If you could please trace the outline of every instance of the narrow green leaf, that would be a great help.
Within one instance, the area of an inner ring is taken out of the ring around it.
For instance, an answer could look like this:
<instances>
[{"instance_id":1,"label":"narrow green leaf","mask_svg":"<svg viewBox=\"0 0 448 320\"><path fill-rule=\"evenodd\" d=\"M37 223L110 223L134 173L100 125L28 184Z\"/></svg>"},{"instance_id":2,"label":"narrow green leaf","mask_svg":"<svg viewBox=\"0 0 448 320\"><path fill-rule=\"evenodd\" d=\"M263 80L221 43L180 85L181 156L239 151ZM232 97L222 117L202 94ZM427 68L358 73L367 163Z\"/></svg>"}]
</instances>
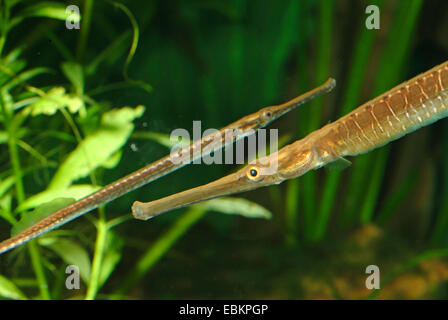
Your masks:
<instances>
[{"instance_id":1,"label":"narrow green leaf","mask_svg":"<svg viewBox=\"0 0 448 320\"><path fill-rule=\"evenodd\" d=\"M7 221L12 225L16 224L16 220L14 217L11 209L12 205L12 196L11 192L6 194L1 198L0 199L0 216Z\"/></svg>"},{"instance_id":2,"label":"narrow green leaf","mask_svg":"<svg viewBox=\"0 0 448 320\"><path fill-rule=\"evenodd\" d=\"M34 103L38 102L40 98L41 97L36 96L34 97L28 98L16 101L15 103L14 101L13 108L14 110L18 110Z\"/></svg>"},{"instance_id":3,"label":"narrow green leaf","mask_svg":"<svg viewBox=\"0 0 448 320\"><path fill-rule=\"evenodd\" d=\"M0 182L0 198L13 186L15 181L15 177L13 176L11 176L1 181Z\"/></svg>"},{"instance_id":4,"label":"narrow green leaf","mask_svg":"<svg viewBox=\"0 0 448 320\"><path fill-rule=\"evenodd\" d=\"M81 20L81 16L73 12L67 11L65 4L52 1L46 2L41 2L34 5L28 7L23 10L12 19L10 23L10 28L16 25L22 21L26 18L33 17L38 17L51 18L64 21L69 17L74 22L78 22Z\"/></svg>"},{"instance_id":5,"label":"narrow green leaf","mask_svg":"<svg viewBox=\"0 0 448 320\"><path fill-rule=\"evenodd\" d=\"M229 214L234 214L243 216L249 218L260 218L269 219L273 216L270 211L260 205L242 198L225 197L216 199L211 200L201 203L194 205L206 210L216 211L220 213Z\"/></svg>"},{"instance_id":6,"label":"narrow green leaf","mask_svg":"<svg viewBox=\"0 0 448 320\"><path fill-rule=\"evenodd\" d=\"M127 42L131 34L132 33L128 30L117 37L110 43L108 47L104 49L101 53L88 64L86 68L86 74L90 75L95 73L102 62L106 61L111 64L118 60L118 57L121 57L127 46Z\"/></svg>"},{"instance_id":7,"label":"narrow green leaf","mask_svg":"<svg viewBox=\"0 0 448 320\"><path fill-rule=\"evenodd\" d=\"M9 66L11 63L15 62L22 53L24 48L22 47L15 47L17 48L13 48L4 58L4 63Z\"/></svg>"},{"instance_id":8,"label":"narrow green leaf","mask_svg":"<svg viewBox=\"0 0 448 320\"><path fill-rule=\"evenodd\" d=\"M0 182L0 216L6 220L7 221L14 225L16 221L11 211L11 202L12 198L11 194L7 194L10 188L14 185L15 181L15 176L10 176Z\"/></svg>"},{"instance_id":9,"label":"narrow green leaf","mask_svg":"<svg viewBox=\"0 0 448 320\"><path fill-rule=\"evenodd\" d=\"M27 64L25 60L21 59L16 59L19 58L15 55L19 53L15 50L14 50L4 58L0 60L0 84L2 85L12 78L25 68Z\"/></svg>"},{"instance_id":10,"label":"narrow green leaf","mask_svg":"<svg viewBox=\"0 0 448 320\"><path fill-rule=\"evenodd\" d=\"M146 139L154 141L165 147L170 148L177 146L180 142L182 148L183 147L188 145L192 142L189 140L183 139L181 142L177 139L171 139L170 135L161 133L147 131L143 132L137 132L133 133L132 137L135 138Z\"/></svg>"},{"instance_id":11,"label":"narrow green leaf","mask_svg":"<svg viewBox=\"0 0 448 320\"><path fill-rule=\"evenodd\" d=\"M61 68L65 76L67 77L74 87L77 93L80 94L83 92L84 86L84 80L83 69L81 65L75 62L63 62Z\"/></svg>"},{"instance_id":12,"label":"narrow green leaf","mask_svg":"<svg viewBox=\"0 0 448 320\"><path fill-rule=\"evenodd\" d=\"M10 8L8 9L10 10L17 4L22 1L24 0L5 0L6 7Z\"/></svg>"},{"instance_id":13,"label":"narrow green leaf","mask_svg":"<svg viewBox=\"0 0 448 320\"><path fill-rule=\"evenodd\" d=\"M285 240L287 244L292 245L297 242L299 223L299 211L298 204L299 186L298 179L292 179L287 182L286 196L285 211L285 221L286 229Z\"/></svg>"},{"instance_id":14,"label":"narrow green leaf","mask_svg":"<svg viewBox=\"0 0 448 320\"><path fill-rule=\"evenodd\" d=\"M145 275L164 255L176 242L183 235L197 222L202 218L207 211L197 206L193 206L188 209L186 213L177 219L166 233L159 237L155 242L137 261L126 277L124 281L116 293L120 296L126 293L137 283L142 279Z\"/></svg>"},{"instance_id":15,"label":"narrow green leaf","mask_svg":"<svg viewBox=\"0 0 448 320\"><path fill-rule=\"evenodd\" d=\"M4 85L2 89L5 91L9 91L18 85L23 83L29 80L38 75L45 73L51 73L52 71L51 69L42 67L38 67L23 72L15 76L14 78Z\"/></svg>"},{"instance_id":16,"label":"narrow green leaf","mask_svg":"<svg viewBox=\"0 0 448 320\"><path fill-rule=\"evenodd\" d=\"M101 264L101 268L98 282L98 286L100 289L107 280L111 274L115 269L115 267L121 259L122 255L122 250L124 243L121 238L119 238L114 232L110 231L108 232L105 254Z\"/></svg>"},{"instance_id":17,"label":"narrow green leaf","mask_svg":"<svg viewBox=\"0 0 448 320\"><path fill-rule=\"evenodd\" d=\"M22 299L27 299L27 298L17 287L14 283L5 277L0 275L0 297L6 298L9 299L17 299L15 300Z\"/></svg>"},{"instance_id":18,"label":"narrow green leaf","mask_svg":"<svg viewBox=\"0 0 448 320\"><path fill-rule=\"evenodd\" d=\"M11 212L11 208L12 208L11 204L12 200L12 192L8 192L1 198L0 199L0 208L5 211Z\"/></svg>"}]
</instances>

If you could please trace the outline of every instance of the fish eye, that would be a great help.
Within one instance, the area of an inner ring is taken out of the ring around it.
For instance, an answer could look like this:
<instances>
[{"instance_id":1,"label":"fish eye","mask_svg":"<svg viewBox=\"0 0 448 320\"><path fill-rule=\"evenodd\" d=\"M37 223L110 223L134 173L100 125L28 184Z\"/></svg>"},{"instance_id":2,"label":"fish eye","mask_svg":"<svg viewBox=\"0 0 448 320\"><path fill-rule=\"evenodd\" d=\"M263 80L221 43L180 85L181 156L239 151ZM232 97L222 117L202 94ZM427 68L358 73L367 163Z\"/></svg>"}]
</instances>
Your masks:
<instances>
[{"instance_id":1,"label":"fish eye","mask_svg":"<svg viewBox=\"0 0 448 320\"><path fill-rule=\"evenodd\" d=\"M255 167L251 167L247 172L247 176L250 180L257 181L261 180L262 176L261 176L259 168Z\"/></svg>"},{"instance_id":2,"label":"fish eye","mask_svg":"<svg viewBox=\"0 0 448 320\"><path fill-rule=\"evenodd\" d=\"M272 116L272 112L270 110L266 110L265 112L264 110L263 116L266 118L271 118Z\"/></svg>"}]
</instances>

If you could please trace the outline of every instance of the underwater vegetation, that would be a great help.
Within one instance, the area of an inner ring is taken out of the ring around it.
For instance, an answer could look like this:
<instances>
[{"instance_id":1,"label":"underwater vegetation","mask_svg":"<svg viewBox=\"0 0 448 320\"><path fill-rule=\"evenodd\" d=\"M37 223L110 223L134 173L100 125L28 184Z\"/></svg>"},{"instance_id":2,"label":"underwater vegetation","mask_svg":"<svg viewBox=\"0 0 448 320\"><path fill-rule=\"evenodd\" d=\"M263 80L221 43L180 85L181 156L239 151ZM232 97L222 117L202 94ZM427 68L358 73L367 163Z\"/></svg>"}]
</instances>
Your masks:
<instances>
[{"instance_id":1,"label":"underwater vegetation","mask_svg":"<svg viewBox=\"0 0 448 320\"><path fill-rule=\"evenodd\" d=\"M201 120L202 129L222 127L265 106L279 104L317 86L330 77L337 79L337 86L332 93L319 97L269 125L279 129L279 148L301 138L400 83L447 60L448 3L444 1L351 1L347 0L255 1L182 0L170 1L29 1L1 0L0 9L0 240L6 239L42 217L170 153L170 133L177 128L191 129L194 120ZM0 255L0 297L7 299L325 299L401 299L448 298L448 122L444 119L370 153L348 159L354 164L342 171L318 170L277 185L170 212L145 222L133 219L130 207L135 200L150 201L201 185L240 169L240 165L191 164L7 253ZM381 289L366 289L366 267L376 264L381 272ZM79 290L66 289L67 265L77 265L81 277ZM380 29L366 28L366 6L377 5L380 13ZM80 14L66 12L69 5L79 6ZM68 29L66 18L73 24L79 21L80 28Z\"/></svg>"}]
</instances>

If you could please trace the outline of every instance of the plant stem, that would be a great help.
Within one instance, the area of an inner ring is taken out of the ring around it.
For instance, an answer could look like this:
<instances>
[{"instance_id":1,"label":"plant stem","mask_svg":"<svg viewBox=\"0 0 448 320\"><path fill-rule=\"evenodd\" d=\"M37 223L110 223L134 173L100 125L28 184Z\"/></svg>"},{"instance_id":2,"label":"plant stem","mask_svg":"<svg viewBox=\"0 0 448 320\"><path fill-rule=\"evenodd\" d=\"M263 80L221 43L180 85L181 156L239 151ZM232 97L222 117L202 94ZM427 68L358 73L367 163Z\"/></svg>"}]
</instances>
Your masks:
<instances>
[{"instance_id":1,"label":"plant stem","mask_svg":"<svg viewBox=\"0 0 448 320\"><path fill-rule=\"evenodd\" d=\"M423 2L422 0L412 0L409 4L400 6L396 23L394 27L395 34L392 33L388 41L388 45L384 51L385 54L380 69L375 87L375 95L379 94L391 87L399 80L399 73L402 69L404 64L404 60L411 42L412 34L418 18ZM369 178L369 185L363 202L360 219L362 223L368 223L372 220L384 174L384 169L386 165L389 153L390 146L387 146L370 155L369 160L369 167L373 167L373 171Z\"/></svg>"},{"instance_id":2,"label":"plant stem","mask_svg":"<svg viewBox=\"0 0 448 320\"><path fill-rule=\"evenodd\" d=\"M207 210L192 206L184 215L179 218L165 234L158 238L158 239L150 249L146 251L136 264L124 281L122 286L117 290L117 294L121 296L127 293L135 284L139 282L174 244L180 237L186 233L188 229L201 219Z\"/></svg>"},{"instance_id":3,"label":"plant stem","mask_svg":"<svg viewBox=\"0 0 448 320\"><path fill-rule=\"evenodd\" d=\"M1 58L4 46L4 45L6 41L6 37L8 28L9 18L10 9L8 5L8 1L2 1L1 4L2 6L0 14L1 15L0 36L0 56Z\"/></svg>"},{"instance_id":4,"label":"plant stem","mask_svg":"<svg viewBox=\"0 0 448 320\"><path fill-rule=\"evenodd\" d=\"M97 229L97 238L96 238L94 254L89 284L85 299L88 300L94 300L99 289L99 279L101 271L101 265L104 255L106 241L108 228L107 223L105 216L105 212L104 207L99 207L99 218L95 225Z\"/></svg>"},{"instance_id":5,"label":"plant stem","mask_svg":"<svg viewBox=\"0 0 448 320\"><path fill-rule=\"evenodd\" d=\"M353 221L357 218L363 223L369 223L374 215L381 185L383 180L384 170L387 160L389 145L366 155L359 156L356 160L353 167L347 193L351 195L346 201L344 212L345 223ZM382 52L382 58L377 67L373 93L374 96L378 95L390 88L400 80L400 73L404 64L404 59L408 51L411 40L412 32L416 23L422 4L422 0L414 0L397 7L397 14L387 38L387 41ZM371 168L375 169L372 174Z\"/></svg>"},{"instance_id":6,"label":"plant stem","mask_svg":"<svg viewBox=\"0 0 448 320\"><path fill-rule=\"evenodd\" d=\"M286 230L285 241L287 245L293 245L297 244L298 230L299 221L298 220L298 202L299 186L298 179L295 179L288 181L286 195L286 206L285 210L286 215L285 218Z\"/></svg>"},{"instance_id":7,"label":"plant stem","mask_svg":"<svg viewBox=\"0 0 448 320\"><path fill-rule=\"evenodd\" d=\"M84 6L81 29L80 36L78 44L77 53L77 58L79 62L81 62L83 58L87 42L90 29L92 12L93 2L93 0L85 0L84 2Z\"/></svg>"},{"instance_id":8,"label":"plant stem","mask_svg":"<svg viewBox=\"0 0 448 320\"><path fill-rule=\"evenodd\" d=\"M441 198L440 196L441 204L440 209L438 210L433 232L431 236L431 242L435 245L446 245L448 238L448 197L446 196L448 193L448 164L446 160L448 157L448 144L445 144L444 149L442 155L442 162L443 164L441 169L442 173L442 177ZM448 130L446 127L442 134L442 141L448 141Z\"/></svg>"},{"instance_id":9,"label":"plant stem","mask_svg":"<svg viewBox=\"0 0 448 320\"><path fill-rule=\"evenodd\" d=\"M40 293L42 299L48 300L51 298L49 290L41 260L40 253L37 245L36 244L35 240L29 241L28 247L31 260L35 275L37 280Z\"/></svg>"},{"instance_id":10,"label":"plant stem","mask_svg":"<svg viewBox=\"0 0 448 320\"><path fill-rule=\"evenodd\" d=\"M15 133L18 128L12 124L14 120L13 116L9 114L8 110L12 110L12 107L7 107L2 95L0 98L0 108L5 120L4 121L6 130L8 133L8 146L10 161L13 168L17 201L18 205L22 204L25 199L25 194L22 177L23 177L23 172L21 168L20 162L17 142ZM28 247L32 264L38 283L38 285L42 299L50 299L50 295L47 282L45 276L39 253L38 248L34 241L31 241Z\"/></svg>"},{"instance_id":11,"label":"plant stem","mask_svg":"<svg viewBox=\"0 0 448 320\"><path fill-rule=\"evenodd\" d=\"M318 41L316 71L314 80L316 84L320 84L327 78L330 73L331 41L333 26L333 11L334 1L330 0L321 0L319 3L319 33L317 37ZM308 172L303 178L302 190L304 191L304 207L306 220L312 225L306 226L305 235L307 241L315 242L317 229L320 228L317 224L316 210L317 202L317 176L315 172ZM322 111L323 99L317 99L310 108L314 111L310 115L309 126L310 133L318 127L322 117Z\"/></svg>"},{"instance_id":12,"label":"plant stem","mask_svg":"<svg viewBox=\"0 0 448 320\"><path fill-rule=\"evenodd\" d=\"M347 88L345 92L343 102L339 114L341 117L354 109L359 102L363 80L366 72L366 66L370 57L376 33L376 30L369 30L362 25L360 28L360 34L356 42L356 47L352 58L353 62L350 67L350 71L348 81ZM329 214L334 207L336 196L342 176L342 172L335 172L333 171L328 173L325 180L321 204L318 213L318 217L322 222L317 224L322 226L317 232L316 238L318 241L325 236ZM372 3L382 8L382 1L376 1ZM343 212L342 217L342 222L348 219Z\"/></svg>"},{"instance_id":13,"label":"plant stem","mask_svg":"<svg viewBox=\"0 0 448 320\"><path fill-rule=\"evenodd\" d=\"M17 201L19 205L24 202L25 198L25 194L24 189L22 178L23 174L21 168L18 150L17 143L13 129L8 124L8 147L10 156L11 166L12 164L15 180L15 186Z\"/></svg>"}]
</instances>

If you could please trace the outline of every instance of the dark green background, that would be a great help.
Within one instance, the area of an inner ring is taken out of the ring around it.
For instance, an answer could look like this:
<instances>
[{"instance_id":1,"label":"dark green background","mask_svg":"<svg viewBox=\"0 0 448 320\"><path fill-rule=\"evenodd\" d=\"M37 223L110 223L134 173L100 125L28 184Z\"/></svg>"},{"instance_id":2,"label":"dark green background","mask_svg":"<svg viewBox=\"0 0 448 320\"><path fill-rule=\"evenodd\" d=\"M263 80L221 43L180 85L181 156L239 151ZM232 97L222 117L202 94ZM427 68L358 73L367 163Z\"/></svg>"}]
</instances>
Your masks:
<instances>
[{"instance_id":1,"label":"dark green background","mask_svg":"<svg viewBox=\"0 0 448 320\"><path fill-rule=\"evenodd\" d=\"M270 125L292 142L394 86L447 60L448 54L448 1L270 1L167 0L161 1L123 1L135 16L140 28L139 46L129 69L129 77L149 83L154 89L149 93L137 87L111 91L94 98L115 107L143 104L147 109L143 117L136 122L136 133L147 130L168 134L175 128L191 129L193 120L202 120L202 128L219 128L264 106L281 103L321 83L330 76L337 79L337 87L332 93L300 108ZM364 298L370 293L364 289L365 269L368 264L377 264L385 278L392 274L391 283L382 285L383 298L447 298L448 263L441 257L420 262L421 254L444 250L448 244L448 120L444 119L366 155L350 159L354 164L343 172L333 172L322 169L290 182L240 195L269 208L273 214L273 220L253 220L238 216L210 212L185 234L130 292L133 298L233 298L237 299ZM15 30L9 37L8 46L28 45L24 55L32 66L48 66L57 69L64 59L46 34L47 30L75 52L80 31L64 29L62 21L45 22L36 19ZM133 200L148 201L209 182L236 169L233 165L191 165L107 205L108 215L115 216L128 212ZM101 293L108 294L119 288L138 257L186 211L182 209L145 222L130 220L116 229L125 242L123 257ZM123 13L104 1L95 1L86 49L80 62L88 62L124 32L132 30L129 21ZM108 183L167 154L166 148L148 140L131 139L125 147L121 162L115 169L104 171L102 181ZM116 56L107 60L98 73L87 79L86 90L122 80L122 69L131 40L129 36L127 46L117 49ZM381 30L365 30L366 6L373 3L380 5ZM95 238L92 228L84 217L63 227L76 230L92 246ZM26 179L26 190L29 195L45 189L45 177ZM60 75L41 80L44 85ZM7 225L2 226L2 234L7 234ZM131 144L135 145L139 151L132 151Z\"/></svg>"}]
</instances>

